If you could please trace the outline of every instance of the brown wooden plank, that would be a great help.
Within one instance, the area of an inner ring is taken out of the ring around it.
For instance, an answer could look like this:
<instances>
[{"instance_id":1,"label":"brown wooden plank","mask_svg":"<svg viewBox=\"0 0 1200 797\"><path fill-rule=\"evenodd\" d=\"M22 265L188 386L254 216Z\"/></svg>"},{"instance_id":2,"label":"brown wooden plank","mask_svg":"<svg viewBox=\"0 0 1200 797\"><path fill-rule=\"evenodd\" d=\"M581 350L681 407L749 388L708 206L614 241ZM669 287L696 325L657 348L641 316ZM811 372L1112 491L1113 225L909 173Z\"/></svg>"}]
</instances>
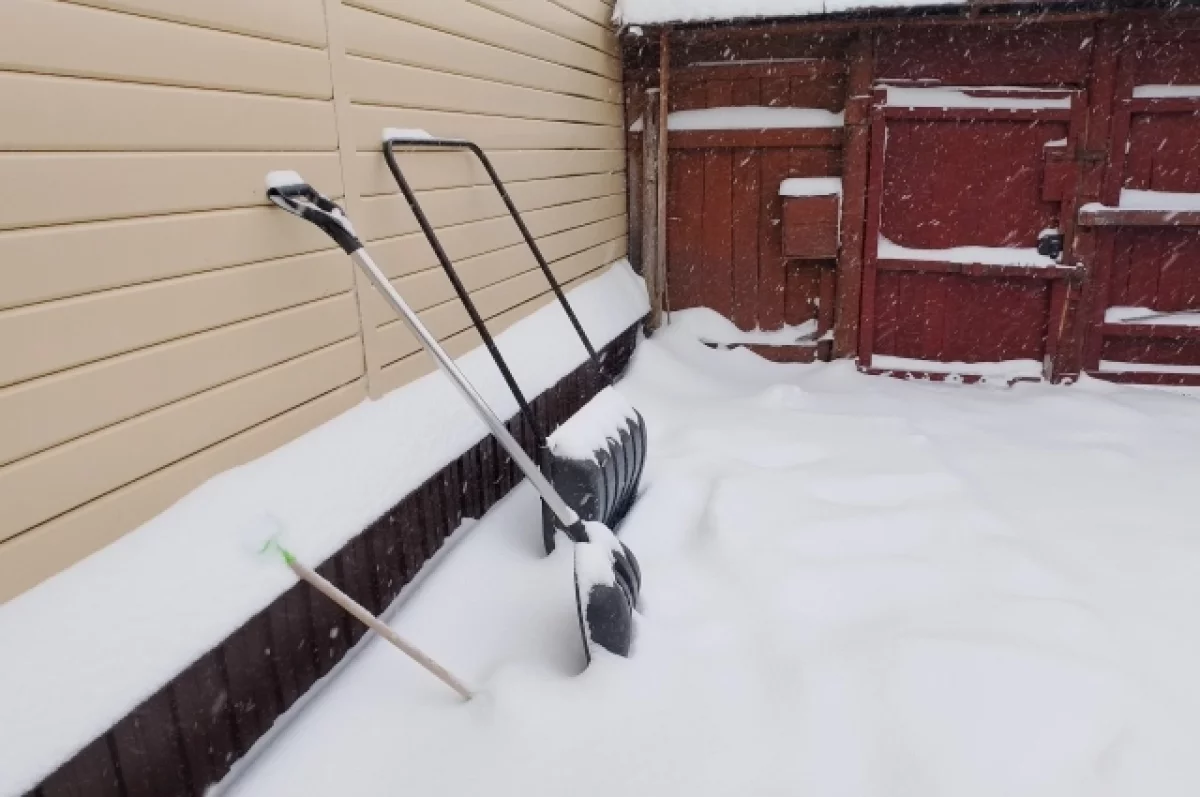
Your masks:
<instances>
[{"instance_id":1,"label":"brown wooden plank","mask_svg":"<svg viewBox=\"0 0 1200 797\"><path fill-rule=\"evenodd\" d=\"M817 299L819 288L819 268L815 265L798 261L788 262L786 270L785 295L785 324L794 326L815 318L815 299Z\"/></svg>"},{"instance_id":2,"label":"brown wooden plank","mask_svg":"<svg viewBox=\"0 0 1200 797\"><path fill-rule=\"evenodd\" d=\"M442 489L436 476L423 484L417 491L420 497L422 531L424 538L427 558L432 557L441 547L446 536L445 519L442 503ZM500 479L498 467L497 478ZM499 460L497 465L503 465Z\"/></svg>"},{"instance_id":3,"label":"brown wooden plank","mask_svg":"<svg viewBox=\"0 0 1200 797\"><path fill-rule=\"evenodd\" d=\"M1049 25L1005 26L989 17L987 24L954 26L952 40L944 27L908 24L881 30L877 49L878 73L879 78L918 79L936 79L948 85L1077 85L1083 82L1089 66L1091 26L1085 22Z\"/></svg>"},{"instance_id":4,"label":"brown wooden plank","mask_svg":"<svg viewBox=\"0 0 1200 797\"><path fill-rule=\"evenodd\" d=\"M668 148L673 149L750 148L788 148L795 147L832 148L841 146L843 130L839 128L770 128L761 130L672 130L668 137Z\"/></svg>"},{"instance_id":5,"label":"brown wooden plank","mask_svg":"<svg viewBox=\"0 0 1200 797\"><path fill-rule=\"evenodd\" d=\"M111 729L113 742L125 797L190 797L194 792L179 742L179 730L174 716L169 689L164 688L148 699Z\"/></svg>"},{"instance_id":6,"label":"brown wooden plank","mask_svg":"<svg viewBox=\"0 0 1200 797\"><path fill-rule=\"evenodd\" d=\"M366 533L372 551L371 556L374 569L374 579L379 597L381 612L386 611L398 595L405 582L404 562L400 545L399 527L394 510L372 524Z\"/></svg>"},{"instance_id":7,"label":"brown wooden plank","mask_svg":"<svg viewBox=\"0 0 1200 797\"><path fill-rule=\"evenodd\" d=\"M761 75L749 75L734 79L730 105L737 106L757 106L761 104Z\"/></svg>"},{"instance_id":8,"label":"brown wooden plank","mask_svg":"<svg viewBox=\"0 0 1200 797\"><path fill-rule=\"evenodd\" d=\"M782 211L781 200L778 196L778 186L790 173L790 153L786 150L764 150L761 156L761 179L759 225L759 269L758 318L761 329L772 330L781 328L785 322L786 296L786 263L782 249Z\"/></svg>"},{"instance_id":9,"label":"brown wooden plank","mask_svg":"<svg viewBox=\"0 0 1200 797\"><path fill-rule=\"evenodd\" d=\"M230 710L229 695L221 655L216 651L209 651L172 681L171 692L177 715L181 744L194 793L201 794L224 777L238 756Z\"/></svg>"},{"instance_id":10,"label":"brown wooden plank","mask_svg":"<svg viewBox=\"0 0 1200 797\"><path fill-rule=\"evenodd\" d=\"M223 646L223 661L229 689L230 712L240 753L244 754L270 727L281 711L282 701L272 658L272 638L269 618L263 613L252 618L229 638Z\"/></svg>"},{"instance_id":11,"label":"brown wooden plank","mask_svg":"<svg viewBox=\"0 0 1200 797\"><path fill-rule=\"evenodd\" d=\"M702 275L702 253L701 242L704 196L704 157L702 152L691 150L671 152L668 179L670 183L668 209L667 297L669 310L699 306L701 302L698 285Z\"/></svg>"},{"instance_id":12,"label":"brown wooden plank","mask_svg":"<svg viewBox=\"0 0 1200 797\"><path fill-rule=\"evenodd\" d=\"M751 330L757 326L759 243L759 215L761 208L760 191L763 190L760 178L761 154L755 149L736 149L732 156L732 224L731 237L732 259L732 302L731 319L740 329Z\"/></svg>"},{"instance_id":13,"label":"brown wooden plank","mask_svg":"<svg viewBox=\"0 0 1200 797\"><path fill-rule=\"evenodd\" d=\"M1123 209L1106 207L1098 208L1084 207L1078 212L1078 224L1085 226L1121 227L1128 226L1167 227L1193 227L1200 226L1200 211L1174 211Z\"/></svg>"},{"instance_id":14,"label":"brown wooden plank","mask_svg":"<svg viewBox=\"0 0 1200 797\"><path fill-rule=\"evenodd\" d=\"M425 541L421 521L420 496L418 492L413 492L404 499L393 512L397 527L400 556L402 561L403 586L411 582L426 560Z\"/></svg>"},{"instance_id":15,"label":"brown wooden plank","mask_svg":"<svg viewBox=\"0 0 1200 797\"><path fill-rule=\"evenodd\" d=\"M863 272L858 342L858 358L860 366L869 368L875 344L875 322L876 284L878 269L878 241L880 236L882 200L884 181L884 156L887 137L886 120L877 108L872 114L870 126L870 150L865 201L865 230L863 242ZM888 280L889 285L896 280Z\"/></svg>"},{"instance_id":16,"label":"brown wooden plank","mask_svg":"<svg viewBox=\"0 0 1200 797\"><path fill-rule=\"evenodd\" d=\"M272 604L268 612L271 638L271 657L274 663L274 671L279 684L281 710L285 711L297 701L317 680L317 669L313 649L313 638L311 612L306 584L298 582Z\"/></svg>"},{"instance_id":17,"label":"brown wooden plank","mask_svg":"<svg viewBox=\"0 0 1200 797\"><path fill-rule=\"evenodd\" d=\"M761 84L762 105L770 107L785 107L790 104L791 92L791 81L789 76L771 76L762 79Z\"/></svg>"},{"instance_id":18,"label":"brown wooden plank","mask_svg":"<svg viewBox=\"0 0 1200 797\"><path fill-rule=\"evenodd\" d=\"M660 213L659 182L663 178L660 160L660 92L647 93L647 102L642 116L643 128L646 132L641 141L642 183L639 187L640 207L642 273L645 279L651 307L648 325L651 331L661 326L666 294L666 276L665 253L659 250L660 226L667 224L664 215Z\"/></svg>"},{"instance_id":19,"label":"brown wooden plank","mask_svg":"<svg viewBox=\"0 0 1200 797\"><path fill-rule=\"evenodd\" d=\"M733 98L734 82L729 79L711 79L705 82L707 92L706 107L711 108L727 107L733 105Z\"/></svg>"},{"instance_id":20,"label":"brown wooden plank","mask_svg":"<svg viewBox=\"0 0 1200 797\"><path fill-rule=\"evenodd\" d=\"M850 65L847 90L846 119L846 136L843 149L842 192L842 209L833 354L837 357L849 356L857 350L862 292L863 251L870 138L870 89L874 67L874 34L864 31L857 35L849 50Z\"/></svg>"},{"instance_id":21,"label":"brown wooden plank","mask_svg":"<svg viewBox=\"0 0 1200 797\"><path fill-rule=\"evenodd\" d=\"M480 449L480 470L482 490L481 516L491 509L499 498L497 490L499 478L498 452L494 438L489 435L482 443Z\"/></svg>"},{"instance_id":22,"label":"brown wooden plank","mask_svg":"<svg viewBox=\"0 0 1200 797\"><path fill-rule=\"evenodd\" d=\"M42 797L124 797L124 792L111 747L111 734L105 734L85 747L43 781L40 788Z\"/></svg>"},{"instance_id":23,"label":"brown wooden plank","mask_svg":"<svg viewBox=\"0 0 1200 797\"><path fill-rule=\"evenodd\" d=\"M463 470L462 476L464 501L463 510L465 516L476 519L482 516L483 496L483 483L481 465L481 454L480 445L475 445L464 456L462 460ZM545 416L539 415L539 421L543 430L548 430ZM540 408L544 410L544 403L540 398L534 402L535 409Z\"/></svg>"},{"instance_id":24,"label":"brown wooden plank","mask_svg":"<svg viewBox=\"0 0 1200 797\"><path fill-rule=\"evenodd\" d=\"M682 83L703 82L714 80L758 80L764 78L800 78L815 79L844 74L846 70L844 63L830 59L785 63L746 64L734 62L717 65L679 65L672 68L674 78ZM626 69L626 80L638 80L658 73L653 69Z\"/></svg>"},{"instance_id":25,"label":"brown wooden plank","mask_svg":"<svg viewBox=\"0 0 1200 797\"><path fill-rule=\"evenodd\" d=\"M441 482L443 490L443 506L447 533L451 534L461 526L464 515L463 488L461 472L461 460L457 460L448 465L442 472ZM528 429L528 425L522 419L519 425L523 429ZM532 455L528 446L523 446L528 454ZM519 440L528 436L522 433L522 437L518 437Z\"/></svg>"},{"instance_id":26,"label":"brown wooden plank","mask_svg":"<svg viewBox=\"0 0 1200 797\"><path fill-rule=\"evenodd\" d=\"M833 327L835 312L836 290L836 282L835 269L824 266L819 270L818 305L817 322L818 320L817 337L822 336Z\"/></svg>"},{"instance_id":27,"label":"brown wooden plank","mask_svg":"<svg viewBox=\"0 0 1200 797\"><path fill-rule=\"evenodd\" d=\"M733 286L732 263L732 169L731 152L724 150L704 150L704 201L703 205L701 278L699 282L700 303L715 310L728 318L732 313Z\"/></svg>"},{"instance_id":28,"label":"brown wooden plank","mask_svg":"<svg viewBox=\"0 0 1200 797\"><path fill-rule=\"evenodd\" d=\"M345 613L329 599L309 586L306 592L309 598L315 660L318 676L327 675L345 654L347 647L345 627L346 621ZM336 585L340 582L336 559L331 559L315 569L322 576Z\"/></svg>"},{"instance_id":29,"label":"brown wooden plank","mask_svg":"<svg viewBox=\"0 0 1200 797\"><path fill-rule=\"evenodd\" d=\"M380 610L375 593L371 570L371 564L368 558L365 538L361 535L345 545L337 555L339 562L339 570L342 577L341 588L349 597L376 616ZM351 647L358 642L367 631L366 626L349 616L346 621L347 645Z\"/></svg>"}]
</instances>

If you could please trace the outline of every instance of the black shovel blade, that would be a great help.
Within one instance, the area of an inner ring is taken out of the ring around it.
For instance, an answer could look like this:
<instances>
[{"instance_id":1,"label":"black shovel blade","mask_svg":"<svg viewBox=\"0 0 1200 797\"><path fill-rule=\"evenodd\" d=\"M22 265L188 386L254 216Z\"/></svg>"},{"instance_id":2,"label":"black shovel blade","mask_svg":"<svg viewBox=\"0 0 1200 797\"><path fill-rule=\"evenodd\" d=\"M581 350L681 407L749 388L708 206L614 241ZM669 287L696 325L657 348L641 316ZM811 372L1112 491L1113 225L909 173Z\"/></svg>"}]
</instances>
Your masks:
<instances>
[{"instance_id":1,"label":"black shovel blade","mask_svg":"<svg viewBox=\"0 0 1200 797\"><path fill-rule=\"evenodd\" d=\"M587 661L591 663L595 646L626 658L630 653L633 638L635 591L629 580L627 565L618 564L623 555L620 548L611 548L603 539L585 543L577 543L575 550L575 584L577 612Z\"/></svg>"},{"instance_id":2,"label":"black shovel blade","mask_svg":"<svg viewBox=\"0 0 1200 797\"><path fill-rule=\"evenodd\" d=\"M596 521L614 528L622 521L636 500L646 457L646 436L644 420L636 411L624 427L612 430L590 459L577 459L548 453L545 460L551 483L567 504L585 521ZM551 525L543 531L548 554L553 550L555 531L559 529L552 514L544 513L545 522Z\"/></svg>"}]
</instances>

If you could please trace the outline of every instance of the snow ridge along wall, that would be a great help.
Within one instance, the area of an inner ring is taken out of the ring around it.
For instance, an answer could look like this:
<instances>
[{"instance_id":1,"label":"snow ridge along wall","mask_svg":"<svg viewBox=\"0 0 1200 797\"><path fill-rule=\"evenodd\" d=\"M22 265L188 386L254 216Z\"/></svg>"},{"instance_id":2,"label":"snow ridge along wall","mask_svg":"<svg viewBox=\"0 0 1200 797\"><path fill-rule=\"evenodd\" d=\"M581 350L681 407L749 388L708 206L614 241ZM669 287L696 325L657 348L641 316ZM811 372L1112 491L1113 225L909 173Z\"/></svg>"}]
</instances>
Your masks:
<instances>
[{"instance_id":1,"label":"snow ridge along wall","mask_svg":"<svg viewBox=\"0 0 1200 797\"><path fill-rule=\"evenodd\" d=\"M61 794L118 795L122 797L201 796L270 729L271 725L339 662L364 634L366 629L301 581L290 588L215 648L204 655L48 777L32 793L44 797ZM465 518L480 517L522 480L513 463L490 435L447 465L315 569L377 615L386 609ZM537 415L555 425L570 417L604 386L601 376L590 363L584 363L531 402ZM600 352L610 372L623 372L631 357L639 334L636 324L623 332ZM532 456L537 447L527 426L515 417L507 426Z\"/></svg>"},{"instance_id":2,"label":"snow ridge along wall","mask_svg":"<svg viewBox=\"0 0 1200 797\"><path fill-rule=\"evenodd\" d=\"M7 761L0 769L0 796L20 794L70 757L46 784L90 784L83 794L197 794L220 777L318 677L328 672L360 634L326 601L298 587L289 570L247 548L257 524L278 517L294 552L375 612L387 606L464 517L478 517L510 489L518 475L447 379L436 372L376 402L366 402L270 455L212 480L167 512L106 549L0 608L0 637L7 642L0 669L0 740ZM518 380L535 403L543 427L554 429L599 389L596 375L578 368L586 354L559 306L544 306L496 337ZM582 323L610 359L610 373L622 370L635 342L631 329L648 310L643 285L624 261L568 293ZM476 348L457 363L502 418L515 416L516 404L486 352ZM528 430L513 422L509 428L526 446L533 447ZM42 797L61 792L47 787Z\"/></svg>"}]
</instances>

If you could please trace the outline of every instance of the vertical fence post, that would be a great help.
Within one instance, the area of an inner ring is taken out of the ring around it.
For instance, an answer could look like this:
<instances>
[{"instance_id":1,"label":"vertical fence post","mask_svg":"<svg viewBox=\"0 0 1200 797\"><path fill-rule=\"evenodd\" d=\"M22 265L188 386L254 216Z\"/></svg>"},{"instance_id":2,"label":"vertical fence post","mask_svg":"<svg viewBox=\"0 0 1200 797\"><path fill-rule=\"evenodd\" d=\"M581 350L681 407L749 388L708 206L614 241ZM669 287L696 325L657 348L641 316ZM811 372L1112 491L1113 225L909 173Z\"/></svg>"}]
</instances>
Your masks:
<instances>
[{"instance_id":1,"label":"vertical fence post","mask_svg":"<svg viewBox=\"0 0 1200 797\"><path fill-rule=\"evenodd\" d=\"M665 224L665 219L659 215L659 184L661 173L659 158L659 138L660 90L650 88L646 91L642 120L641 213L641 256L642 272L646 283L651 309L647 327L651 332L662 324L663 296L665 292L665 262L659 247L660 227Z\"/></svg>"}]
</instances>

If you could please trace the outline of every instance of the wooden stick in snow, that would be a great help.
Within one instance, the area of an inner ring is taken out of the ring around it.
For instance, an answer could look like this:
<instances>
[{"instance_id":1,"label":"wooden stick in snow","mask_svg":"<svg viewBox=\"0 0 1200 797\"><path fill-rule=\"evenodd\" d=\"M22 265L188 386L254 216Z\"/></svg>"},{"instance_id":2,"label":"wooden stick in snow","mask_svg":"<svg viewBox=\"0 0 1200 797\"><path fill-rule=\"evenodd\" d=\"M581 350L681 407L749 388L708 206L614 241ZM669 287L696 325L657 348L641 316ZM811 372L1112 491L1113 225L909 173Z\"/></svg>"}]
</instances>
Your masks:
<instances>
[{"instance_id":1,"label":"wooden stick in snow","mask_svg":"<svg viewBox=\"0 0 1200 797\"><path fill-rule=\"evenodd\" d=\"M277 546L284 560L297 576L305 581L379 635L459 694L465 700L470 700L474 695L465 685L449 672L419 649L402 638L392 629L326 579L299 561L289 552L281 547Z\"/></svg>"}]
</instances>

